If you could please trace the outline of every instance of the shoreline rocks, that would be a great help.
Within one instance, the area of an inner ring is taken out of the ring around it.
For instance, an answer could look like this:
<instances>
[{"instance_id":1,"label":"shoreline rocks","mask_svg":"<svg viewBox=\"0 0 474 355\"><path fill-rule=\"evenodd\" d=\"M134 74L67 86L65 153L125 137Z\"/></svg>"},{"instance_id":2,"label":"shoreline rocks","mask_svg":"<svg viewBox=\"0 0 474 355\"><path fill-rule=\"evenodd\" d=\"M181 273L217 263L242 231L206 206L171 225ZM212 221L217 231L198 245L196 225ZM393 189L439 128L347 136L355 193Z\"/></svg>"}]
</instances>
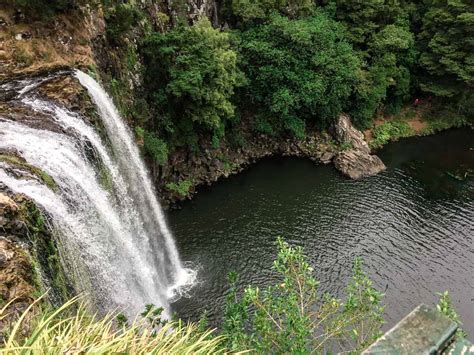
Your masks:
<instances>
[{"instance_id":1,"label":"shoreline rocks","mask_svg":"<svg viewBox=\"0 0 474 355\"><path fill-rule=\"evenodd\" d=\"M378 174L387 168L378 156L371 154L371 151L367 143L364 139L363 133L355 128L352 124L348 115L341 114L338 119L333 128L333 134L340 146L342 150L336 154L333 160L334 166L344 175L352 179L358 179Z\"/></svg>"}]
</instances>

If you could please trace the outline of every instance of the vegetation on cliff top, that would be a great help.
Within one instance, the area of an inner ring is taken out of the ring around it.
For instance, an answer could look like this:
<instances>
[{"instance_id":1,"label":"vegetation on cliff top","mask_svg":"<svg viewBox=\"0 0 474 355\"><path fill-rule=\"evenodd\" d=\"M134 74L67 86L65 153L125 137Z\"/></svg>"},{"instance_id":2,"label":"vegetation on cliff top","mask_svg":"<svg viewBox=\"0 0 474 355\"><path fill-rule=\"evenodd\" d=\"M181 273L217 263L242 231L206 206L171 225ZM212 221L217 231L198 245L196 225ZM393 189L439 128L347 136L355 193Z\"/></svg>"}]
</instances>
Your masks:
<instances>
[{"instance_id":1,"label":"vegetation on cliff top","mask_svg":"<svg viewBox=\"0 0 474 355\"><path fill-rule=\"evenodd\" d=\"M230 139L244 122L260 134L304 138L307 127L324 129L343 111L350 113L356 124L363 128L371 127L377 115L398 113L403 106L411 104L417 99L429 106L441 106L453 115L472 116L474 63L472 57L473 48L469 40L473 36L474 6L468 1L451 2L438 0L426 0L420 3L407 0L391 1L346 1L330 0L313 3L305 1L280 2L227 0L221 8L221 20L232 27L227 32L209 28L202 32L203 20L188 24L184 20L164 34L153 33L144 42L146 89L152 109L152 122L145 125L167 141L171 152L177 144L195 149L208 139L217 147L221 139L226 136ZM220 59L216 53L226 53L226 60ZM199 36L189 36L198 30Z\"/></svg>"},{"instance_id":2,"label":"vegetation on cliff top","mask_svg":"<svg viewBox=\"0 0 474 355\"><path fill-rule=\"evenodd\" d=\"M255 136L266 135L285 138L304 138L307 129L325 129L343 111L351 114L355 123L362 128L373 127L374 119L384 114L393 115L416 100L429 106L442 107L453 115L472 118L474 103L474 68L473 51L474 5L469 1L424 0L368 1L346 0L291 0L269 1L225 0L217 9L213 22L190 13L185 0L173 2L170 9L163 1L151 6L146 2L115 0L63 0L54 2L49 0L7 0L36 19L40 13L53 14L75 11L87 4L103 8L107 38L115 52L112 56L113 67L123 60L123 68L111 70L112 83L125 114L150 137L145 153L158 165L166 165L168 157L176 151L185 149L192 153L210 147L219 148L224 140L228 143L242 141L242 131L247 134L252 127ZM144 86L137 88L133 76L143 74ZM162 141L159 154L153 137ZM444 126L450 126L450 119L446 117Z\"/></svg>"}]
</instances>

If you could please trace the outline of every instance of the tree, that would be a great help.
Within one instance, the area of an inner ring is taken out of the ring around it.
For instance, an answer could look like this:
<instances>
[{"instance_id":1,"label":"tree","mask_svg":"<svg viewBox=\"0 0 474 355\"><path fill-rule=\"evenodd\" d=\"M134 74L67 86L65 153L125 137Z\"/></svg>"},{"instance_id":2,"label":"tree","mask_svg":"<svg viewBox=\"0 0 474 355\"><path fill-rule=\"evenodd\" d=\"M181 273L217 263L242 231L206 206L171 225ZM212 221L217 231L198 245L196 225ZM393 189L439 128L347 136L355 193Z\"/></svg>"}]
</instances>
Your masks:
<instances>
[{"instance_id":1,"label":"tree","mask_svg":"<svg viewBox=\"0 0 474 355\"><path fill-rule=\"evenodd\" d=\"M303 137L306 123L318 124L322 127L333 121L344 108L356 80L356 75L360 62L349 44L345 41L343 28L320 11L311 17L297 20L293 20L277 15L272 15L267 23L256 26L240 34L240 52L242 57L243 69L249 81L244 91L243 107L253 107L257 114L255 121L256 127L264 127L267 132L287 130L299 138Z\"/></svg>"},{"instance_id":2,"label":"tree","mask_svg":"<svg viewBox=\"0 0 474 355\"><path fill-rule=\"evenodd\" d=\"M474 115L474 2L467 0L425 0L427 10L422 19L422 30L418 37L421 54L420 59L420 66L426 71L421 80L421 89L425 92L447 100L462 113Z\"/></svg>"},{"instance_id":3,"label":"tree","mask_svg":"<svg viewBox=\"0 0 474 355\"><path fill-rule=\"evenodd\" d=\"M121 3L115 3L107 0L104 5L106 7L104 18L106 22L106 32L108 39L115 43L119 43L123 36L135 26L136 26L143 16L135 4ZM109 1L111 3L106 5Z\"/></svg>"},{"instance_id":4,"label":"tree","mask_svg":"<svg viewBox=\"0 0 474 355\"><path fill-rule=\"evenodd\" d=\"M230 46L229 35L213 28L207 18L202 18L192 26L180 26L165 33L155 33L145 40L143 49L146 68L146 84L155 113L161 117L161 122L155 122L155 129L159 129L170 135L175 144L196 145L196 133L199 129L211 132L214 136L223 137L226 120L232 119L234 115L234 106L231 101L234 90L242 81L242 76L236 65L237 59L236 53Z\"/></svg>"},{"instance_id":5,"label":"tree","mask_svg":"<svg viewBox=\"0 0 474 355\"><path fill-rule=\"evenodd\" d=\"M167 161L168 157L168 148L165 142L157 137L152 133L145 130L143 136L144 144L144 148L147 153L152 157L157 164L161 165L165 165Z\"/></svg>"},{"instance_id":6,"label":"tree","mask_svg":"<svg viewBox=\"0 0 474 355\"><path fill-rule=\"evenodd\" d=\"M261 22L269 18L274 13L279 13L284 16L291 18L303 17L312 14L315 8L313 1L309 0L232 0L232 12L241 22Z\"/></svg>"},{"instance_id":7,"label":"tree","mask_svg":"<svg viewBox=\"0 0 474 355\"><path fill-rule=\"evenodd\" d=\"M345 25L351 42L357 50L364 65L358 75L359 80L353 95L351 113L355 122L362 126L369 126L376 111L384 105L393 110L397 110L409 97L411 76L410 71L416 58L416 53L414 49L414 37L410 27L408 10L413 10L405 1L371 0L366 1L350 0L334 0L329 3L334 9L336 18Z\"/></svg>"}]
</instances>

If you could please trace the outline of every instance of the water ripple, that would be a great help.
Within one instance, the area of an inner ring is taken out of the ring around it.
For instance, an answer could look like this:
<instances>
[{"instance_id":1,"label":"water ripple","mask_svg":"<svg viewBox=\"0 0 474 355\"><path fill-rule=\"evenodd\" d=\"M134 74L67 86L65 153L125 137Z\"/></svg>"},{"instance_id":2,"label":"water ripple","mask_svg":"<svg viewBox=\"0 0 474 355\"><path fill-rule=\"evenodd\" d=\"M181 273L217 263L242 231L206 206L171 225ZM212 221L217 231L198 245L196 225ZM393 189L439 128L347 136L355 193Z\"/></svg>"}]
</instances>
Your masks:
<instances>
[{"instance_id":1,"label":"water ripple","mask_svg":"<svg viewBox=\"0 0 474 355\"><path fill-rule=\"evenodd\" d=\"M311 162L295 159L271 160L263 161L242 174L226 180L199 194L195 201L169 217L184 260L198 260L203 267L198 276L203 282L193 290L191 299L182 299L174 306L181 316L197 319L204 309L208 309L211 322L220 325L221 312L228 288L226 273L236 270L240 275L239 286L244 287L249 284L267 285L278 280L270 271L276 252L274 242L277 236L284 236L292 245L302 245L321 282L321 289L341 297L351 272L352 261L359 256L363 258L367 271L381 290L386 290L387 318L389 327L421 302L429 304L436 301L435 292L449 289L468 331L474 334L473 265L474 208L473 185L471 181L459 182L439 173L440 169L453 169L439 165L441 161L474 167L474 160L463 152L473 140L473 131L460 130L433 137L401 142L387 147L382 153L382 158L390 168L380 175L358 181L351 181L341 178L331 167L315 166ZM442 147L450 144L451 159L435 159L444 154ZM429 151L433 161L421 155L421 151ZM467 157L468 161L457 161L458 157Z\"/></svg>"}]
</instances>

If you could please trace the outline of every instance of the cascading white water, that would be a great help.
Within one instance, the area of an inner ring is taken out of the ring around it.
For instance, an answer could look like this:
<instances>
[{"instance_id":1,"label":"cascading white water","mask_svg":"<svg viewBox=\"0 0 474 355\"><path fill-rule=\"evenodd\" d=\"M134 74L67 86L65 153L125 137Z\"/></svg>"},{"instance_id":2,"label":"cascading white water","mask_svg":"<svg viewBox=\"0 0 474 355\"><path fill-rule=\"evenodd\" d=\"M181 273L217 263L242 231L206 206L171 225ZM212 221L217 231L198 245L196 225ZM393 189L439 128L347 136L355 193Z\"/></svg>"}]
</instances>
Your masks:
<instances>
[{"instance_id":1,"label":"cascading white water","mask_svg":"<svg viewBox=\"0 0 474 355\"><path fill-rule=\"evenodd\" d=\"M51 103L30 97L22 98L23 104L52 118L65 133L58 133L30 127L20 123L0 119L0 149L16 150L28 163L42 169L55 180L58 190L54 192L36 179L18 179L10 174L6 163L0 164L0 181L16 192L23 193L33 199L51 215L55 229L59 230L67 268L73 274L76 290L88 292L99 309L121 308L132 317L142 310L144 305L150 303L162 306L167 310L170 302L179 292L194 281L194 272L183 267L145 167L130 133L109 97L97 82L83 72L78 71L74 74L88 91L96 105L110 142L110 150L93 128L77 115Z\"/></svg>"}]
</instances>

